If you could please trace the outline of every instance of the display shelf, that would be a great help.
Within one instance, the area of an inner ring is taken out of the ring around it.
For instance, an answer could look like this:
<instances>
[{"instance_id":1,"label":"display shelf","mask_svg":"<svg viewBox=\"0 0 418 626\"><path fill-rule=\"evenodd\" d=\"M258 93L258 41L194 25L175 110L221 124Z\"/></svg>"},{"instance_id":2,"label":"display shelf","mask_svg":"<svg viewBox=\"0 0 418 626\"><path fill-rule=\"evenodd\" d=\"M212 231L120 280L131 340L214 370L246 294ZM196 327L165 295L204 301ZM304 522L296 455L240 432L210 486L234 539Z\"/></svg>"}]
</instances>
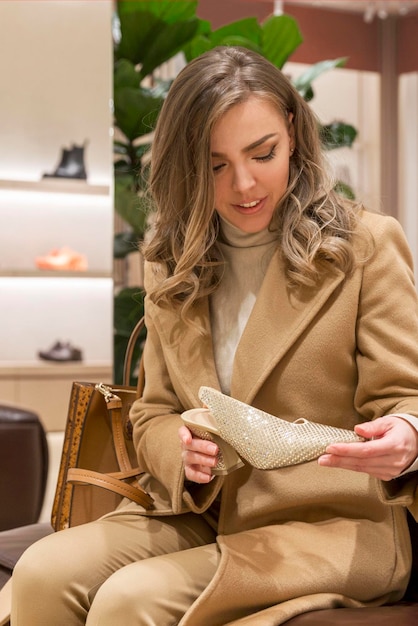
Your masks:
<instances>
[{"instance_id":1,"label":"display shelf","mask_svg":"<svg viewBox=\"0 0 418 626\"><path fill-rule=\"evenodd\" d=\"M0 277L5 278L33 278L37 279L48 278L63 278L67 279L76 278L96 278L100 279L107 278L112 278L112 272L108 271L98 271L94 270L80 271L70 271L66 270L61 271L53 270L23 269L0 269Z\"/></svg>"},{"instance_id":2,"label":"display shelf","mask_svg":"<svg viewBox=\"0 0 418 626\"><path fill-rule=\"evenodd\" d=\"M33 180L8 180L0 179L0 190L17 191L40 192L74 194L99 195L109 195L110 189L109 185L94 185L82 180L58 178L49 178L37 181Z\"/></svg>"},{"instance_id":3,"label":"display shelf","mask_svg":"<svg viewBox=\"0 0 418 626\"><path fill-rule=\"evenodd\" d=\"M107 361L93 361L54 362L38 359L40 360L4 361L0 361L0 378L13 377L46 377L51 378L64 376L83 376L97 372L109 371L113 365Z\"/></svg>"}]
</instances>

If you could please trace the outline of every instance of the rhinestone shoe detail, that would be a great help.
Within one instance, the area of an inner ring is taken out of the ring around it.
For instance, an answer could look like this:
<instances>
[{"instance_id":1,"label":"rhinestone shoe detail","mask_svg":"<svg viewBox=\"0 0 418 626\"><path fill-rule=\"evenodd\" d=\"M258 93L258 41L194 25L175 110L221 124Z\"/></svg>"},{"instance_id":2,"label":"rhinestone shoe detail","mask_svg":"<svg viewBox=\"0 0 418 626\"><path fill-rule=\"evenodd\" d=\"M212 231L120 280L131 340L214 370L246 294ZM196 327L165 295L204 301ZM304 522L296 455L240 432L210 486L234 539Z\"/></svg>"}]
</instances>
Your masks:
<instances>
[{"instance_id":1,"label":"rhinestone shoe detail","mask_svg":"<svg viewBox=\"0 0 418 626\"><path fill-rule=\"evenodd\" d=\"M197 437L215 440L222 453L221 459L223 466L214 468L213 474L227 474L242 465L241 457L256 469L265 470L275 469L314 460L324 453L330 443L348 443L365 441L353 431L308 421L302 418L293 422L289 422L243 403L212 388L203 386L199 391L199 397L206 408L186 411L182 416L186 424Z\"/></svg>"}]
</instances>

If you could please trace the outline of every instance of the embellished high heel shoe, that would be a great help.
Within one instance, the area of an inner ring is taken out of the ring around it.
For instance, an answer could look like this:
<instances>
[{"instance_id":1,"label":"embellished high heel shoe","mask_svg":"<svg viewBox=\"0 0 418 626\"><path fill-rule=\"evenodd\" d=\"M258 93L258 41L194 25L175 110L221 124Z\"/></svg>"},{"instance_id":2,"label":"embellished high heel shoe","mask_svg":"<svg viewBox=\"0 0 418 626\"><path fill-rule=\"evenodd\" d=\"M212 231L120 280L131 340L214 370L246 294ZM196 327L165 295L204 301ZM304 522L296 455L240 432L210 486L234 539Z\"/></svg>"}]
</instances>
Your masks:
<instances>
[{"instance_id":1,"label":"embellished high heel shoe","mask_svg":"<svg viewBox=\"0 0 418 626\"><path fill-rule=\"evenodd\" d=\"M210 438L216 442L222 452L223 470L218 472L218 465L212 472L227 474L240 466L241 457L255 468L263 470L275 469L314 460L324 453L330 443L347 443L365 441L353 431L312 422L302 418L291 423L250 406L209 387L200 387L199 398L207 409L193 409L183 413L182 418L193 433L202 438Z\"/></svg>"}]
</instances>

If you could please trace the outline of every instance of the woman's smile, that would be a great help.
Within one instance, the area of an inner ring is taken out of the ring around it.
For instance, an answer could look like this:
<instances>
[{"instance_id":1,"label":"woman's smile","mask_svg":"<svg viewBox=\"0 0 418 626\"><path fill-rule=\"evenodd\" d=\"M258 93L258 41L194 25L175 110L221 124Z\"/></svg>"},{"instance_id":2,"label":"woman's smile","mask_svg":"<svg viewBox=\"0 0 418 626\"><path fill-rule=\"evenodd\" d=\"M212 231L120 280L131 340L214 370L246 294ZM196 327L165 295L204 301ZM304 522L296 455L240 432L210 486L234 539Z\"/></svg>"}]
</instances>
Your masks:
<instances>
[{"instance_id":1,"label":"woman's smile","mask_svg":"<svg viewBox=\"0 0 418 626\"><path fill-rule=\"evenodd\" d=\"M243 214L253 214L261 210L264 205L266 198L267 197L257 200L240 203L236 205L237 210Z\"/></svg>"}]
</instances>

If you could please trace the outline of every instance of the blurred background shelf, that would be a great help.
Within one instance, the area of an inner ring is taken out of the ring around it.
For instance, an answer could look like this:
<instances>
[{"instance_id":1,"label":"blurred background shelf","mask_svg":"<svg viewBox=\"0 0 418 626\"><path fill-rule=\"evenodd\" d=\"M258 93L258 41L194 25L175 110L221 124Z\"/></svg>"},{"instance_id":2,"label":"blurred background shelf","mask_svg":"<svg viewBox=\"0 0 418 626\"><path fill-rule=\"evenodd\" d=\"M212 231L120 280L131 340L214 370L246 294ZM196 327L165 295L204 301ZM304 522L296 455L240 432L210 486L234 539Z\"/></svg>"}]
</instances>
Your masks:
<instances>
[{"instance_id":1,"label":"blurred background shelf","mask_svg":"<svg viewBox=\"0 0 418 626\"><path fill-rule=\"evenodd\" d=\"M0 269L0 277L5 278L34 278L38 279L47 278L62 278L66 279L77 278L112 278L112 272L106 270L100 271L93 270L81 271L68 271L48 270L28 269L16 269L10 268Z\"/></svg>"},{"instance_id":2,"label":"blurred background shelf","mask_svg":"<svg viewBox=\"0 0 418 626\"><path fill-rule=\"evenodd\" d=\"M62 193L96 195L108 195L110 190L109 186L103 185L93 185L83 180L56 178L49 178L47 179L42 179L38 181L34 180L0 180L0 190L41 192L56 193Z\"/></svg>"}]
</instances>

